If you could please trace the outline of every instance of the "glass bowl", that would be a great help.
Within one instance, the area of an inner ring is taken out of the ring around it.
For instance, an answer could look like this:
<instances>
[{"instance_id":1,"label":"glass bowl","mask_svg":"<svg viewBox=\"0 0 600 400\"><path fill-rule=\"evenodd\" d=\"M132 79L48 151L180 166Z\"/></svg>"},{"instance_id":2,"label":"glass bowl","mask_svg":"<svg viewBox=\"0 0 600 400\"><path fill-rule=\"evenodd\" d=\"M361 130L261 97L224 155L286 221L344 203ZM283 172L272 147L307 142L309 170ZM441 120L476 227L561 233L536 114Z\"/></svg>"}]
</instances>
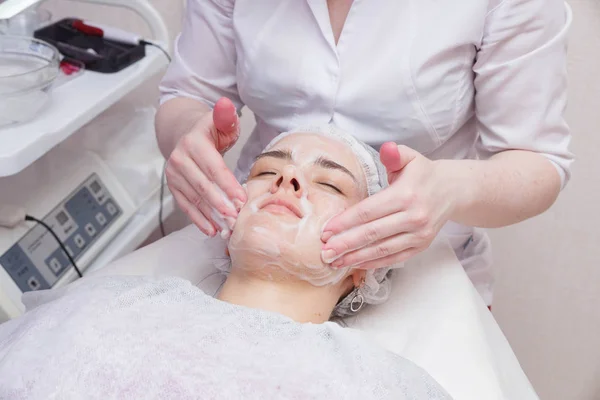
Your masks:
<instances>
[{"instance_id":1,"label":"glass bowl","mask_svg":"<svg viewBox=\"0 0 600 400\"><path fill-rule=\"evenodd\" d=\"M0 20L0 33L8 35L19 36L28 36L33 37L36 30L47 25L51 22L52 15L48 10L40 8L30 8L7 20Z\"/></svg>"},{"instance_id":2,"label":"glass bowl","mask_svg":"<svg viewBox=\"0 0 600 400\"><path fill-rule=\"evenodd\" d=\"M0 126L12 125L30 120L46 106L50 100L52 84L59 74L59 53L57 49L49 44L34 38L5 35L0 35Z\"/></svg>"}]
</instances>

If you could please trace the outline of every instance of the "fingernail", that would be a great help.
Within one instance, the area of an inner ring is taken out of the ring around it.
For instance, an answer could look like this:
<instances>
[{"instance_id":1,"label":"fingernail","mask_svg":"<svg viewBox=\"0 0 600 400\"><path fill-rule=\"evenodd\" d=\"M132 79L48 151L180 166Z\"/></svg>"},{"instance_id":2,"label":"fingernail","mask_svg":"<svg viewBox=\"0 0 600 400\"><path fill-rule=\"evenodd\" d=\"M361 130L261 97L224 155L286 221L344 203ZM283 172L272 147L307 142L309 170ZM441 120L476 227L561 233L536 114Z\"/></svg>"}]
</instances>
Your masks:
<instances>
[{"instance_id":1,"label":"fingernail","mask_svg":"<svg viewBox=\"0 0 600 400\"><path fill-rule=\"evenodd\" d=\"M236 221L236 219L231 217L226 217L225 219L225 223L226 221L228 227L232 230L235 225Z\"/></svg>"},{"instance_id":2,"label":"fingernail","mask_svg":"<svg viewBox=\"0 0 600 400\"><path fill-rule=\"evenodd\" d=\"M333 268L339 268L343 267L344 263L344 260L340 258L340 259L335 260L331 265Z\"/></svg>"},{"instance_id":3,"label":"fingernail","mask_svg":"<svg viewBox=\"0 0 600 400\"><path fill-rule=\"evenodd\" d=\"M238 211L235 206L236 205L230 204L232 205L227 205L227 206L224 213L221 213L223 218L228 218L233 217L233 218L237 217Z\"/></svg>"},{"instance_id":4,"label":"fingernail","mask_svg":"<svg viewBox=\"0 0 600 400\"><path fill-rule=\"evenodd\" d=\"M332 249L328 249L330 250L326 250L322 251L321 255L322 261L329 264L331 263L336 259L336 255L337 255L336 251Z\"/></svg>"},{"instance_id":5,"label":"fingernail","mask_svg":"<svg viewBox=\"0 0 600 400\"><path fill-rule=\"evenodd\" d=\"M234 200L233 198L233 203L237 211L238 213L244 205L244 202L236 198Z\"/></svg>"},{"instance_id":6,"label":"fingernail","mask_svg":"<svg viewBox=\"0 0 600 400\"><path fill-rule=\"evenodd\" d=\"M228 229L224 229L226 230L222 230L220 234L220 237L225 240L229 239L231 235L231 231Z\"/></svg>"},{"instance_id":7,"label":"fingernail","mask_svg":"<svg viewBox=\"0 0 600 400\"><path fill-rule=\"evenodd\" d=\"M327 231L322 234L321 239L324 242L326 242L333 236L333 232L329 231Z\"/></svg>"},{"instance_id":8,"label":"fingernail","mask_svg":"<svg viewBox=\"0 0 600 400\"><path fill-rule=\"evenodd\" d=\"M206 228L209 233L210 238L211 237L215 237L219 232L220 231L218 227L213 223L207 221Z\"/></svg>"}]
</instances>

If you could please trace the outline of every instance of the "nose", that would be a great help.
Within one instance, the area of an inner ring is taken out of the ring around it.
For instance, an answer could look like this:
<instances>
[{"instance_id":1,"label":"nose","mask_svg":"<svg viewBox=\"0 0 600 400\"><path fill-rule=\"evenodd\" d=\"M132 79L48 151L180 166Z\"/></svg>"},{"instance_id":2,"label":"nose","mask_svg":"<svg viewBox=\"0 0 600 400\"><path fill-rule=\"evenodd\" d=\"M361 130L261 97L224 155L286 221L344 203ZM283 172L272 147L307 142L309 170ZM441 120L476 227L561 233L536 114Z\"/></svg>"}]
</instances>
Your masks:
<instances>
[{"instance_id":1,"label":"nose","mask_svg":"<svg viewBox=\"0 0 600 400\"><path fill-rule=\"evenodd\" d=\"M289 165L284 168L281 174L274 182L271 189L271 193L275 193L279 190L285 190L291 192L298 197L302 196L304 189L304 185L301 178L299 177L299 173L297 169L293 166Z\"/></svg>"}]
</instances>

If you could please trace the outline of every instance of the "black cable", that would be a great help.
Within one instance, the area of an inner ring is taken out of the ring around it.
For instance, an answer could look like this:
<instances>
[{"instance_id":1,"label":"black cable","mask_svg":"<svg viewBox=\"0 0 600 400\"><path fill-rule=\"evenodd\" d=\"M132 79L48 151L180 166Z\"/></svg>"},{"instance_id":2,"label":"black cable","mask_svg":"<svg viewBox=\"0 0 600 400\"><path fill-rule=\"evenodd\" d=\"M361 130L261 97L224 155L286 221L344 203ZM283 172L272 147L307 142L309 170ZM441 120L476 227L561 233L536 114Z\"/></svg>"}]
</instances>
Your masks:
<instances>
[{"instance_id":1,"label":"black cable","mask_svg":"<svg viewBox=\"0 0 600 400\"><path fill-rule=\"evenodd\" d=\"M169 64L172 60L168 52L159 45L155 43L149 41L143 40L141 40L140 43L145 45L149 45L157 48L162 51L164 55L165 55L169 62Z\"/></svg>"},{"instance_id":2,"label":"black cable","mask_svg":"<svg viewBox=\"0 0 600 400\"><path fill-rule=\"evenodd\" d=\"M167 162L165 162L161 176L160 192L159 207L159 217L158 215L159 222L159 226L162 237L166 237L166 232L163 219L164 200L165 180L165 173ZM140 43L145 45L149 45L158 48L163 53L170 63L172 60L168 52L159 45L155 43L141 39Z\"/></svg>"},{"instance_id":3,"label":"black cable","mask_svg":"<svg viewBox=\"0 0 600 400\"><path fill-rule=\"evenodd\" d=\"M159 225L162 236L163 237L167 236L166 235L166 231L164 225L163 219L164 197L165 181L166 179L165 174L167 163L167 161L165 161L162 172L161 177L160 191L159 206Z\"/></svg>"},{"instance_id":4,"label":"black cable","mask_svg":"<svg viewBox=\"0 0 600 400\"><path fill-rule=\"evenodd\" d=\"M63 250L74 269L80 278L84 276L82 274L77 266L74 260L69 253L65 246L59 238L51 227L41 220L29 215L26 215L25 220L28 221L32 221L37 223L41 225L47 229L55 239L58 243L62 250Z\"/></svg>"}]
</instances>

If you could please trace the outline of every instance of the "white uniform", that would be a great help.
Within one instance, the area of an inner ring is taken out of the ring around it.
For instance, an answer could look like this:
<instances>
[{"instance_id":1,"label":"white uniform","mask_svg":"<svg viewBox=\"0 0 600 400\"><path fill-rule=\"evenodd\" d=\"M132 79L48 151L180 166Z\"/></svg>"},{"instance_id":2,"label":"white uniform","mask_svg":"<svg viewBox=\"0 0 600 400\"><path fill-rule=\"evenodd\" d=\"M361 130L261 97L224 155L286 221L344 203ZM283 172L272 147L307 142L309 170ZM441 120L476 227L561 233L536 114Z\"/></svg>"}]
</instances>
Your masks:
<instances>
[{"instance_id":1,"label":"white uniform","mask_svg":"<svg viewBox=\"0 0 600 400\"><path fill-rule=\"evenodd\" d=\"M334 41L326 0L189 0L184 27L176 43L174 60L161 84L162 102L177 96L192 97L212 106L222 95L230 98L238 108L246 105L255 113L257 125L243 151L236 172L238 177L248 170L254 158L270 140L279 133L303 125L333 123L376 148L387 140L406 145L433 159L484 159L504 150L517 149L534 151L544 155L557 167L564 185L568 179L572 156L568 149L570 133L563 114L566 104L566 44L571 10L560 0L463 0L459 1L405 0L354 0L337 45ZM492 279L488 239L483 232L451 223L444 229L473 282L487 302L491 302Z\"/></svg>"}]
</instances>

